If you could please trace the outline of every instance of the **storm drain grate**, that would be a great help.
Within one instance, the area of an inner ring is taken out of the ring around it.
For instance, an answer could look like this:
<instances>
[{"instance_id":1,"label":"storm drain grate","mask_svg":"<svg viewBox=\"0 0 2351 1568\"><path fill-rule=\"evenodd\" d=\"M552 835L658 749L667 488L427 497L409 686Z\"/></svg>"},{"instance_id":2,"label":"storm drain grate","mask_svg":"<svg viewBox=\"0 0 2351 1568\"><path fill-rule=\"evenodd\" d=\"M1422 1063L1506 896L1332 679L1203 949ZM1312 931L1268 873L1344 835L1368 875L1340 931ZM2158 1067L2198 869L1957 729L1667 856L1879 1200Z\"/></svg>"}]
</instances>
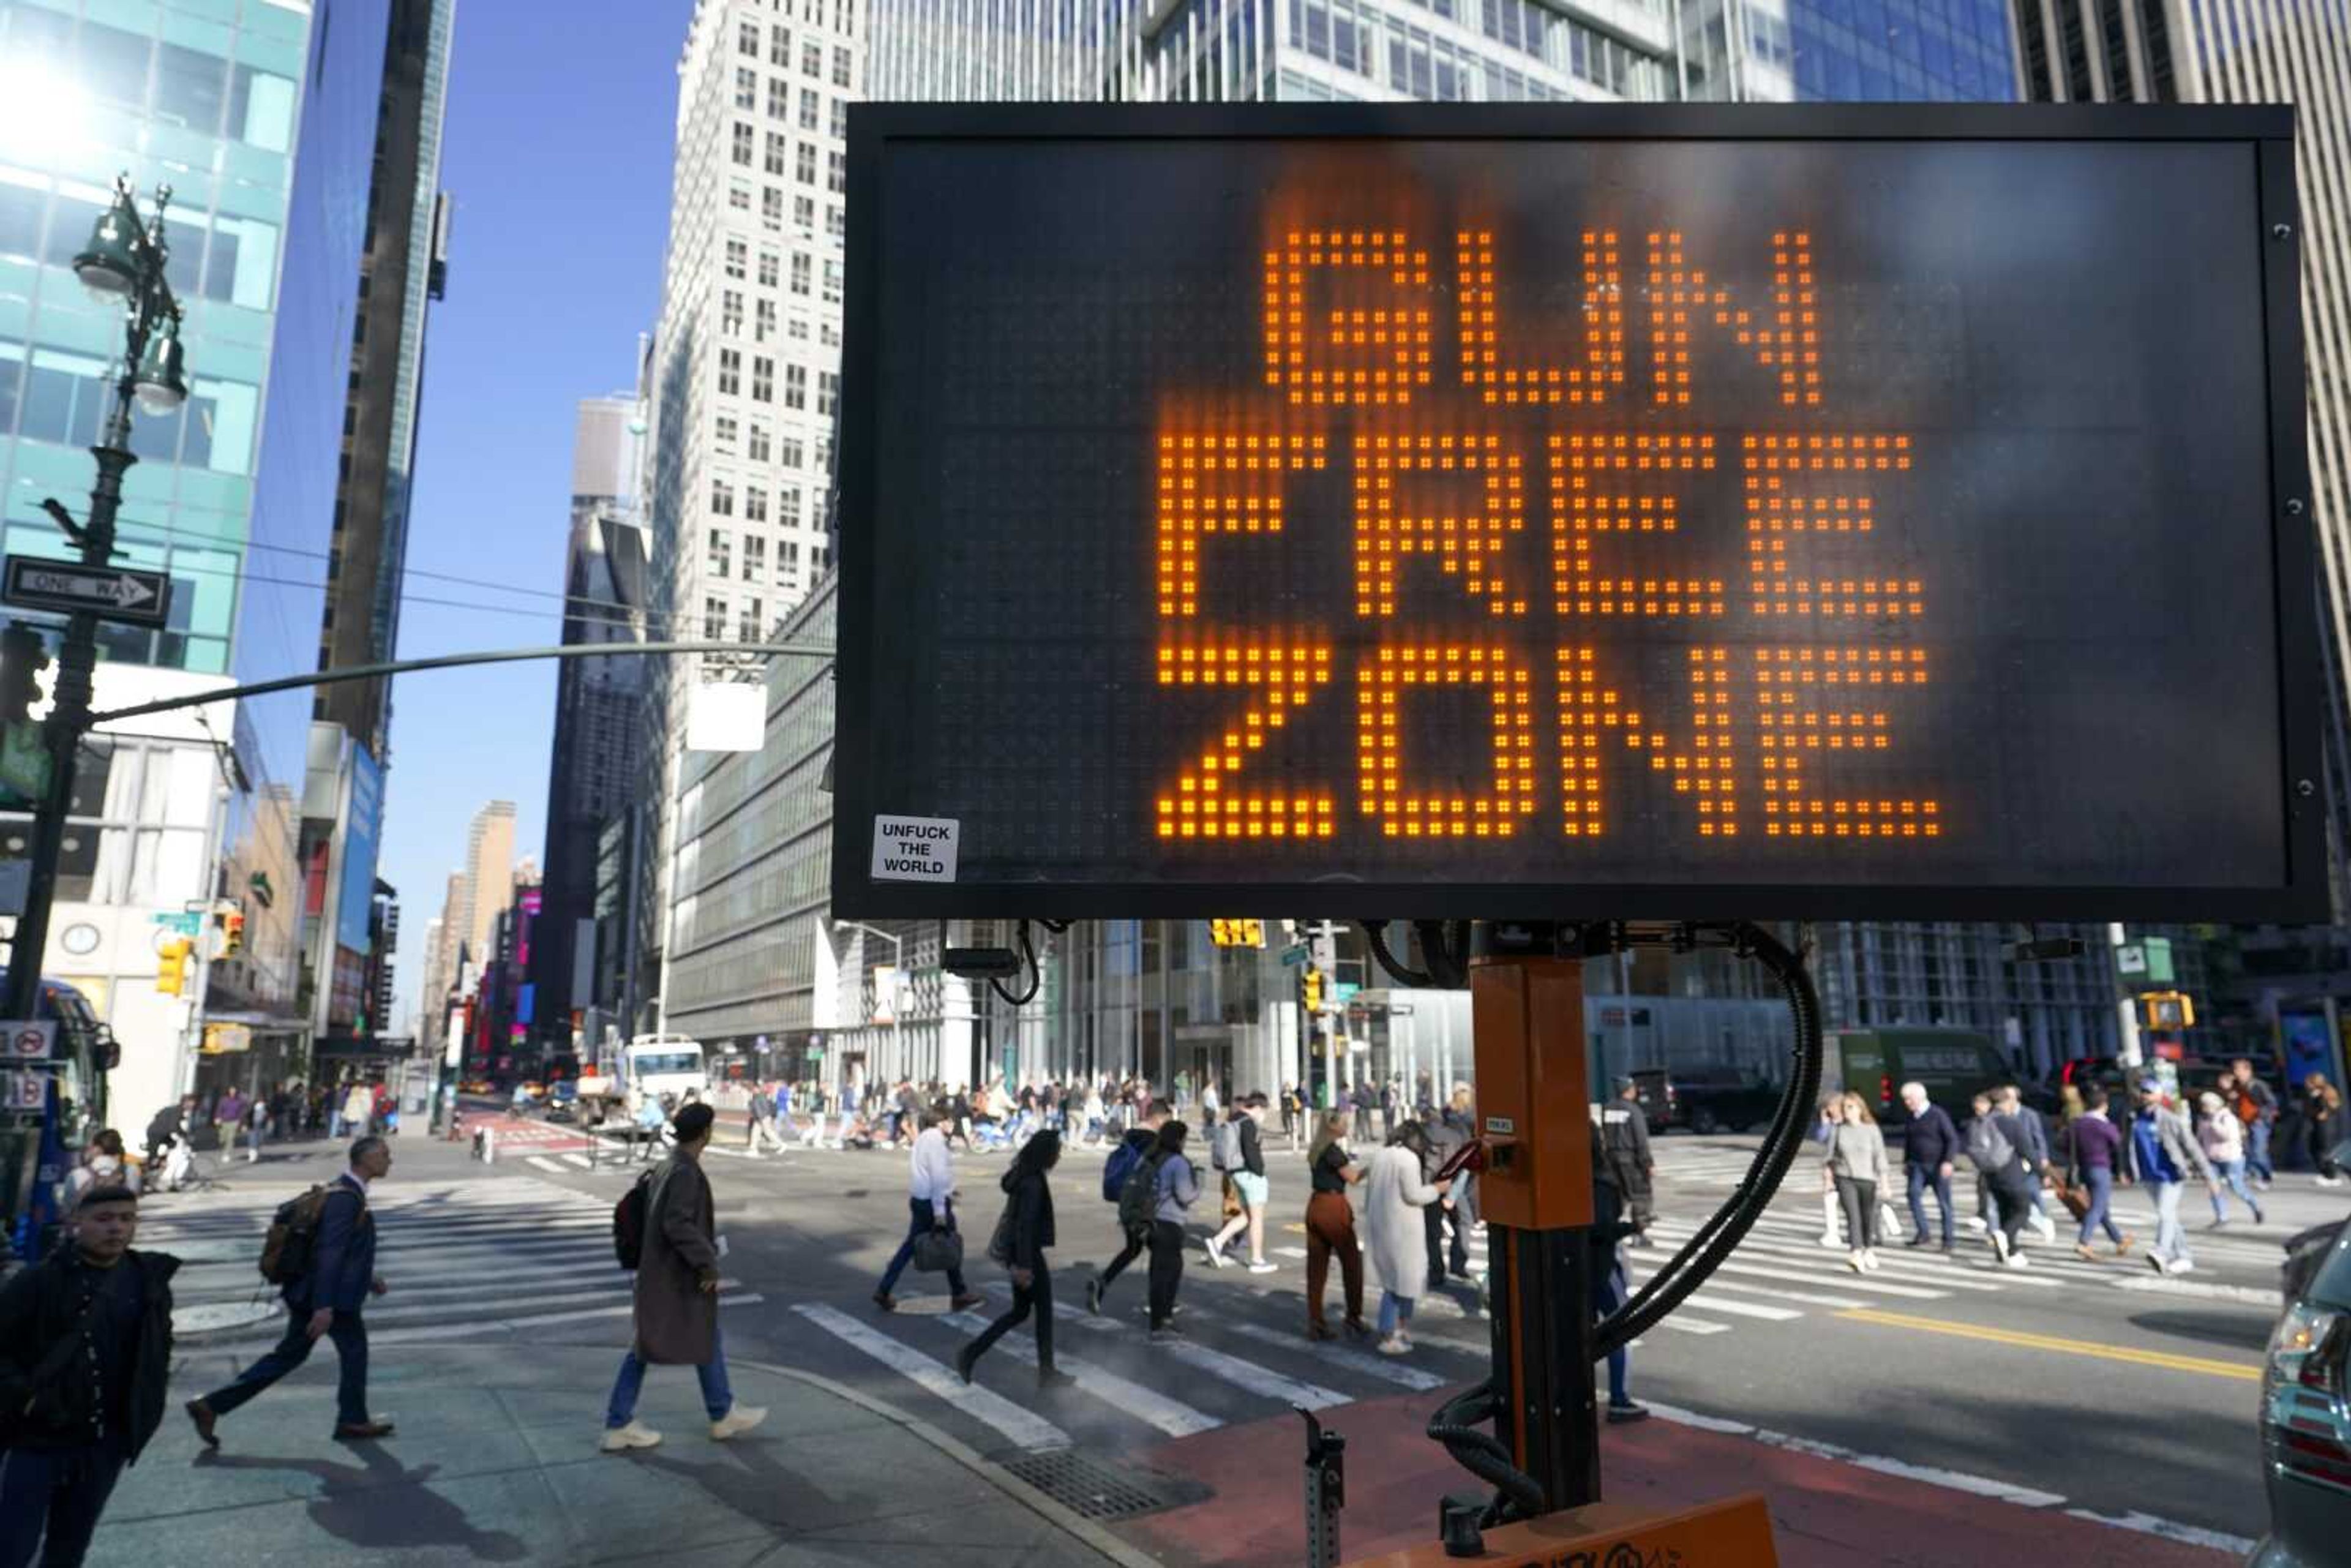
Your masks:
<instances>
[{"instance_id":1,"label":"storm drain grate","mask_svg":"<svg viewBox=\"0 0 2351 1568\"><path fill-rule=\"evenodd\" d=\"M1196 1481L1149 1472L1110 1467L1070 1450L1047 1450L1002 1462L1008 1472L1082 1517L1099 1521L1113 1521L1202 1501L1213 1495L1213 1490Z\"/></svg>"}]
</instances>

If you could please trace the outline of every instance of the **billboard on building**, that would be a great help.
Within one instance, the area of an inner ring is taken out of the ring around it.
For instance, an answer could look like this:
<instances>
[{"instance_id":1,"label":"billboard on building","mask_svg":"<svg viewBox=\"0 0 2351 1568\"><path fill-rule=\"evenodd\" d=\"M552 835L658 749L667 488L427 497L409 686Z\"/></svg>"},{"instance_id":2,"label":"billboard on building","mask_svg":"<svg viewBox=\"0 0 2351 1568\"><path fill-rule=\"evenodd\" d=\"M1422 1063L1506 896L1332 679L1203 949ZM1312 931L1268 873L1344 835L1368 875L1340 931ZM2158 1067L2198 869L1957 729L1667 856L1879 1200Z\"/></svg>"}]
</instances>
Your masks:
<instances>
[{"instance_id":1,"label":"billboard on building","mask_svg":"<svg viewBox=\"0 0 2351 1568\"><path fill-rule=\"evenodd\" d=\"M833 908L858 917L1162 915L1341 904L1357 917L2323 918L2318 651L2304 423L2291 111L2278 108L1380 106L862 105L852 109L850 282L841 466L843 499Z\"/></svg>"},{"instance_id":2,"label":"billboard on building","mask_svg":"<svg viewBox=\"0 0 2351 1568\"><path fill-rule=\"evenodd\" d=\"M382 801L381 769L366 747L354 743L349 750L349 779L336 913L336 940L339 946L364 958L371 949L370 921L379 853Z\"/></svg>"}]
</instances>

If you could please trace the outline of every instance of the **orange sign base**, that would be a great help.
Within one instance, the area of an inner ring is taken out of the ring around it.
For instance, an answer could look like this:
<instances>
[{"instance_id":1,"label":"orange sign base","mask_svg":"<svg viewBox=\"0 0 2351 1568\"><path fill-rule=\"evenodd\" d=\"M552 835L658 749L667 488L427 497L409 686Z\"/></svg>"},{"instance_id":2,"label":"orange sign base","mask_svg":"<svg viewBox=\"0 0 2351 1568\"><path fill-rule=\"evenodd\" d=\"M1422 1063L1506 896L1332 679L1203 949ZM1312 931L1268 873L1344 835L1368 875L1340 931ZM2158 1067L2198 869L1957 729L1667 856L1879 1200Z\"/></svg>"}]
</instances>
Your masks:
<instances>
[{"instance_id":1,"label":"orange sign base","mask_svg":"<svg viewBox=\"0 0 2351 1568\"><path fill-rule=\"evenodd\" d=\"M1473 1558L1449 1557L1436 1542L1348 1564L1348 1568L1440 1568L1464 1562L1518 1568L1777 1568L1768 1507L1761 1494L1749 1494L1669 1515L1653 1516L1625 1504L1596 1503L1486 1531L1484 1552Z\"/></svg>"}]
</instances>

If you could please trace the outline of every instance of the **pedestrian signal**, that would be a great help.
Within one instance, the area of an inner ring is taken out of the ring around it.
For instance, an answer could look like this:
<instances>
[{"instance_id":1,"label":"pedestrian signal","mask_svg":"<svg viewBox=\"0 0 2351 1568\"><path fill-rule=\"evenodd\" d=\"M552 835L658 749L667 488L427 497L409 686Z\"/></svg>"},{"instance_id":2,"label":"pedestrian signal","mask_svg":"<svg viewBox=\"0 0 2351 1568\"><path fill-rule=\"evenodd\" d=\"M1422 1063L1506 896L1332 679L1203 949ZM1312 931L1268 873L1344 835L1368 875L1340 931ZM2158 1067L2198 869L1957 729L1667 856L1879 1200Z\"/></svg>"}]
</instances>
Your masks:
<instances>
[{"instance_id":1,"label":"pedestrian signal","mask_svg":"<svg viewBox=\"0 0 2351 1568\"><path fill-rule=\"evenodd\" d=\"M2194 1027L2196 1020L2191 998L2186 994L2176 991L2141 993L2139 998L2142 1008L2142 1027L2152 1031L2177 1031Z\"/></svg>"},{"instance_id":2,"label":"pedestrian signal","mask_svg":"<svg viewBox=\"0 0 2351 1568\"><path fill-rule=\"evenodd\" d=\"M1322 974L1318 970L1308 967L1303 973L1305 1009L1311 1014L1319 1013L1322 1008L1324 985Z\"/></svg>"},{"instance_id":3,"label":"pedestrian signal","mask_svg":"<svg viewBox=\"0 0 2351 1568\"><path fill-rule=\"evenodd\" d=\"M39 676L52 663L40 633L25 622L15 621L0 631L0 724L21 725L30 721L30 709L43 699Z\"/></svg>"},{"instance_id":4,"label":"pedestrian signal","mask_svg":"<svg viewBox=\"0 0 2351 1568\"><path fill-rule=\"evenodd\" d=\"M186 985L188 965L193 947L193 942L184 937L173 939L160 950L156 988L159 993L175 997L183 995Z\"/></svg>"},{"instance_id":5,"label":"pedestrian signal","mask_svg":"<svg viewBox=\"0 0 2351 1568\"><path fill-rule=\"evenodd\" d=\"M1262 948L1265 944L1263 921L1255 919L1211 919L1209 923L1213 945L1218 947L1239 947Z\"/></svg>"}]
</instances>

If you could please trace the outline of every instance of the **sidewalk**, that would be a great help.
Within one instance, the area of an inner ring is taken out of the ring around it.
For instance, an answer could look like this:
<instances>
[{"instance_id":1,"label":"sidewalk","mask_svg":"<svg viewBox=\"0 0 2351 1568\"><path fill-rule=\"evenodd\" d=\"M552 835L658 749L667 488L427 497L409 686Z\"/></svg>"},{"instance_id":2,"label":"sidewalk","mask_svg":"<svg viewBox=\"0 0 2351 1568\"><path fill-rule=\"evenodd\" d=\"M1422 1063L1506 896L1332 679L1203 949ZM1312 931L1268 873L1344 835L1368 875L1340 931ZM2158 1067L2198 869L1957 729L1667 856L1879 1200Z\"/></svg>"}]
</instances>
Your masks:
<instances>
[{"instance_id":1,"label":"sidewalk","mask_svg":"<svg viewBox=\"0 0 2351 1568\"><path fill-rule=\"evenodd\" d=\"M288 1563L615 1564L644 1563L865 1564L944 1552L958 1563L1098 1567L1141 1558L936 1430L823 1378L753 1362L729 1364L737 1397L770 1411L765 1425L726 1445L709 1442L695 1382L687 1368L654 1369L638 1416L666 1437L662 1446L624 1457L595 1448L615 1364L606 1350L443 1345L425 1354L381 1358L371 1371L374 1406L398 1421L398 1435L379 1444L332 1442L334 1360L329 1352L221 1426L222 1451L203 1450L178 1404L235 1371L227 1354L199 1350L178 1360L164 1427L118 1490L90 1554L94 1563Z\"/></svg>"},{"instance_id":2,"label":"sidewalk","mask_svg":"<svg viewBox=\"0 0 2351 1568\"><path fill-rule=\"evenodd\" d=\"M1779 1561L1786 1568L2005 1568L2021 1563L2064 1563L2068 1568L2236 1568L2236 1554L2070 1514L2053 1496L2040 1508L1880 1470L1713 1429L1736 1424L1687 1417L1602 1429L1604 1497L1656 1517L1750 1491L1768 1500ZM1136 1465L1190 1477L1215 1489L1207 1501L1133 1520L1120 1532L1165 1561L1236 1568L1294 1568L1303 1554L1303 1423L1293 1415L1164 1443L1135 1457ZM1449 1493L1487 1490L1424 1435L1427 1419L1445 1396L1434 1392L1361 1401L1324 1413L1325 1423L1347 1439L1342 1561L1354 1563L1436 1542L1440 1499Z\"/></svg>"}]
</instances>

